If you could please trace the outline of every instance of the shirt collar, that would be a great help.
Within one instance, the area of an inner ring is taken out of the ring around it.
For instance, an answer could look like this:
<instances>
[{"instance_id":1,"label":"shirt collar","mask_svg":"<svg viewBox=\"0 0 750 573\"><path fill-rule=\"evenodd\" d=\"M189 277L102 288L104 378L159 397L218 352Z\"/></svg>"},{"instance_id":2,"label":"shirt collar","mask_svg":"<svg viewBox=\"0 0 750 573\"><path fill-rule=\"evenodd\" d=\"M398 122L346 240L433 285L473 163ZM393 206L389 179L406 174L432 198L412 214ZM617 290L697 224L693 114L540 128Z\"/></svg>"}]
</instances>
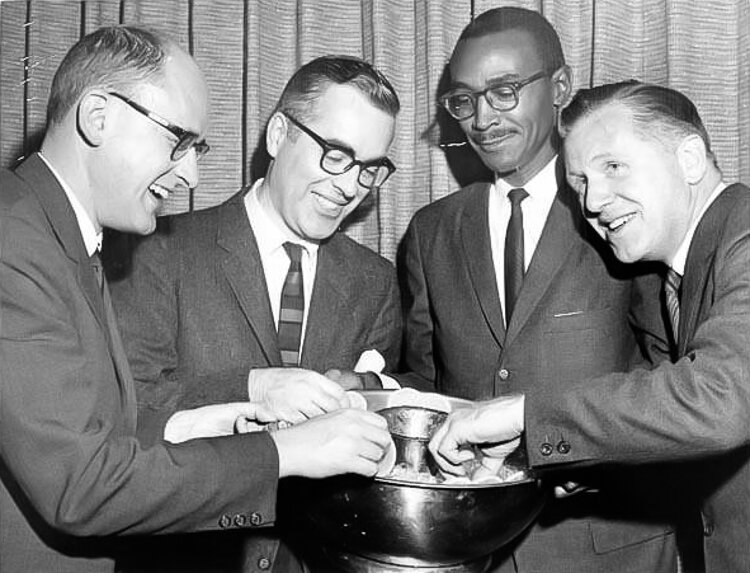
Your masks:
<instances>
[{"instance_id":1,"label":"shirt collar","mask_svg":"<svg viewBox=\"0 0 750 573\"><path fill-rule=\"evenodd\" d=\"M245 205L250 223L255 235L259 251L262 256L269 255L282 248L285 242L292 242L303 246L309 255L314 256L317 252L319 245L300 238L285 228L279 228L274 219L268 212L268 208L259 199L259 191L265 179L259 178L253 185L245 197Z\"/></svg>"},{"instance_id":2,"label":"shirt collar","mask_svg":"<svg viewBox=\"0 0 750 573\"><path fill-rule=\"evenodd\" d=\"M96 227L78 198L73 191L48 160L39 152L40 157L48 167L63 189L75 214L88 256L92 256L97 251L101 251L103 235L101 231L97 232Z\"/></svg>"},{"instance_id":3,"label":"shirt collar","mask_svg":"<svg viewBox=\"0 0 750 573\"><path fill-rule=\"evenodd\" d=\"M550 196L554 197L558 189L556 170L557 155L555 155L534 177L523 185L523 187L532 199L538 199ZM511 190L518 187L512 186L503 179L496 177L495 184L496 187L503 197L506 197Z\"/></svg>"},{"instance_id":4,"label":"shirt collar","mask_svg":"<svg viewBox=\"0 0 750 573\"><path fill-rule=\"evenodd\" d=\"M682 276L684 273L689 248L698 225L706 211L719 195L727 186L724 182L720 182L712 192L702 207L697 217L694 219L676 253L670 267Z\"/></svg>"}]
</instances>

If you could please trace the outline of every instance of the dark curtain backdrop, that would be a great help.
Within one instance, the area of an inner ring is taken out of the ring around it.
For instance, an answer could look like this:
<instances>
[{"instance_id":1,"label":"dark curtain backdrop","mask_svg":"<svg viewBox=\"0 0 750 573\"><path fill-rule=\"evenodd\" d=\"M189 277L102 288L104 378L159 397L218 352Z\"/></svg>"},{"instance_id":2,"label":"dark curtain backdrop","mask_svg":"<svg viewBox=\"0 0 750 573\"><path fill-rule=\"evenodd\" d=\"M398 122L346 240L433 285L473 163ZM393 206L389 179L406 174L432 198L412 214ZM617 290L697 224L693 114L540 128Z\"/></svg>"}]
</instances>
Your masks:
<instances>
[{"instance_id":1,"label":"dark curtain backdrop","mask_svg":"<svg viewBox=\"0 0 750 573\"><path fill-rule=\"evenodd\" d=\"M82 35L102 25L122 23L150 26L167 32L189 49L206 73L212 92L211 152L203 161L201 183L192 198L182 197L167 205L169 212L203 208L221 202L262 173L266 158L261 144L263 127L284 83L300 64L325 53L353 54L367 59L383 70L397 88L403 106L391 155L399 170L378 195L366 200L346 229L351 236L391 259L412 214L420 207L455 190L462 183L485 175L467 148L443 145L463 139L436 104L447 60L461 30L473 16L498 5L519 5L542 12L559 31L567 59L574 71L576 88L632 77L684 90L696 103L705 120L727 181L750 181L750 0L517 0L43 0L0 0L0 165L8 166L35 149L44 126L46 100L51 78L65 51Z\"/></svg>"}]
</instances>

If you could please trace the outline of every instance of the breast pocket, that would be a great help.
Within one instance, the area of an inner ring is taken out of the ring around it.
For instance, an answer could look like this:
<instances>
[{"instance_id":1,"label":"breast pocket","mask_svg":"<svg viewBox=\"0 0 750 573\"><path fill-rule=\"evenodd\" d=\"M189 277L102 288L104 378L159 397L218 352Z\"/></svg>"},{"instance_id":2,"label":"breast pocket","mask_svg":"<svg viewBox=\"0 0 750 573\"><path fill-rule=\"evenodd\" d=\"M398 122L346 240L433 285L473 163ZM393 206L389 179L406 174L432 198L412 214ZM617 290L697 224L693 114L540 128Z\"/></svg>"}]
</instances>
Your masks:
<instances>
[{"instance_id":1,"label":"breast pocket","mask_svg":"<svg viewBox=\"0 0 750 573\"><path fill-rule=\"evenodd\" d=\"M583 378L595 376L615 371L621 371L626 368L634 347L634 340L625 314L613 309L602 309L593 311L586 311L556 314L551 317L543 332L543 357L546 372L552 372L557 380L575 382Z\"/></svg>"}]
</instances>

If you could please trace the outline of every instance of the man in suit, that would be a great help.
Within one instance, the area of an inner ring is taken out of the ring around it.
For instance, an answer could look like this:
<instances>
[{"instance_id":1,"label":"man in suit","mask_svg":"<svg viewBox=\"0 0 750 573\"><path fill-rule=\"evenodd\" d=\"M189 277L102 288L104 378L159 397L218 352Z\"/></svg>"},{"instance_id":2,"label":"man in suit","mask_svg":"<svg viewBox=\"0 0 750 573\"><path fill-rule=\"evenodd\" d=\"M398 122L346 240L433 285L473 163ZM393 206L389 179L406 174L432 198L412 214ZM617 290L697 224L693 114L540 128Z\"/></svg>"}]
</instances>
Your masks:
<instances>
[{"instance_id":1,"label":"man in suit","mask_svg":"<svg viewBox=\"0 0 750 573\"><path fill-rule=\"evenodd\" d=\"M649 301L641 296L651 282L658 289L658 277L619 265L596 235L588 229L557 166L556 116L571 91L571 78L555 29L538 13L508 6L483 13L465 28L450 59L450 90L440 98L445 108L458 121L470 145L495 175L494 184L473 184L420 210L409 225L398 260L405 310L405 367L408 373L400 376L401 383L471 399L484 399L515 392L570 387L589 377L625 369L664 344L662 336L643 336L640 350L634 334L657 334L663 327L657 311L656 328L646 320L629 324L629 313ZM496 555L495 571L548 572L675 571L675 540L665 516L630 515L630 485L624 474L617 487L600 488L598 475L561 476L557 483L570 489L577 481L591 491L549 501L535 526L514 545Z\"/></svg>"},{"instance_id":2,"label":"man in suit","mask_svg":"<svg viewBox=\"0 0 750 573\"><path fill-rule=\"evenodd\" d=\"M379 189L394 169L386 155L393 136L399 101L391 85L381 73L359 58L324 56L305 64L291 77L266 128L266 146L272 158L266 176L217 207L164 220L163 229L135 246L131 271L113 285L113 298L136 381L141 412L156 422L151 433L173 439L182 409L220 402L250 400L261 403L281 419L294 423L329 409L329 375L339 380L339 369L351 374L362 352L376 349L392 369L400 353L401 315L394 265L338 231L345 219L373 189ZM302 294L299 337L292 355L282 341L284 283L291 265L286 242L301 247ZM255 571L261 565L285 572L294 570L287 560L281 560L276 537L250 536L245 547L244 570ZM202 553L215 568L217 554L230 553L232 549L185 551L185 541L176 540L171 565L177 557L194 566ZM360 387L379 382L372 374L352 381Z\"/></svg>"},{"instance_id":3,"label":"man in suit","mask_svg":"<svg viewBox=\"0 0 750 573\"><path fill-rule=\"evenodd\" d=\"M702 122L691 100L675 90L631 81L581 91L562 115L568 181L578 193L587 219L623 262L646 260L663 262L665 272L664 297L675 337L677 361L581 381L578 385L510 396L480 405L468 419L457 415L435 438L434 447L446 466L457 460L455 444L466 442L496 442L516 438L525 427L529 458L533 467L554 469L599 463L629 465L687 461L679 478L659 495L674 496L673 487L686 486L701 503L706 571L728 573L750 570L750 383L750 192L743 184L724 185Z\"/></svg>"},{"instance_id":4,"label":"man in suit","mask_svg":"<svg viewBox=\"0 0 750 573\"><path fill-rule=\"evenodd\" d=\"M175 446L163 442L145 450L135 437L136 416L135 390L97 254L103 227L146 234L155 228L155 211L166 194L185 191L197 183L197 156L206 150L207 86L195 62L174 43L138 28L106 27L84 37L67 53L53 80L48 109L48 125L40 152L29 157L13 172L0 173L0 526L0 568L4 573L113 571L119 535L226 530L269 527L275 521L278 479L287 476L317 477L350 472L372 475L389 439L385 422L373 413L344 408L287 429L191 441ZM204 413L217 424L232 424L238 415L272 419L260 404L215 406Z\"/></svg>"}]
</instances>

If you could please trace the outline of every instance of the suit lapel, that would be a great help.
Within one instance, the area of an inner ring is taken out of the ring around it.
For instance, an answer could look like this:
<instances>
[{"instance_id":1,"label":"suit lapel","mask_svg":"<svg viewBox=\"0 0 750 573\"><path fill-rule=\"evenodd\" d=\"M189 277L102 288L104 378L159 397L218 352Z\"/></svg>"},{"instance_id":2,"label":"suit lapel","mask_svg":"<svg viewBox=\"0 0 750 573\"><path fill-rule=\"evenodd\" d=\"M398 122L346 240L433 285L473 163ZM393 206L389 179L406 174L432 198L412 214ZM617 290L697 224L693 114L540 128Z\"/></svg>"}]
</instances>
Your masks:
<instances>
[{"instance_id":1,"label":"suit lapel","mask_svg":"<svg viewBox=\"0 0 750 573\"><path fill-rule=\"evenodd\" d=\"M268 291L258 248L257 243L248 219L244 203L244 194L240 193L231 199L221 207L217 241L221 252L220 264L235 295L239 305L267 360L269 365L281 365L281 360L271 307L268 298Z\"/></svg>"},{"instance_id":2,"label":"suit lapel","mask_svg":"<svg viewBox=\"0 0 750 573\"><path fill-rule=\"evenodd\" d=\"M709 207L698 224L689 248L681 287L680 314L678 344L678 357L685 354L688 340L691 339L698 323L701 306L714 262L717 245L716 240L717 230L722 228L729 212L733 206L732 190L734 186L730 186L721 193Z\"/></svg>"},{"instance_id":3,"label":"suit lapel","mask_svg":"<svg viewBox=\"0 0 750 573\"><path fill-rule=\"evenodd\" d=\"M37 197L46 215L50 226L67 256L76 267L77 280L86 299L109 342L110 336L106 323L104 306L98 283L89 259L75 214L64 190L39 155L35 153L16 170L16 174L29 183L30 187Z\"/></svg>"},{"instance_id":4,"label":"suit lapel","mask_svg":"<svg viewBox=\"0 0 750 573\"><path fill-rule=\"evenodd\" d=\"M123 401L127 405L133 406L126 408L130 428L135 429L135 399L132 378L124 348L120 339L115 316L110 302L105 300L84 244L79 225L72 207L62 187L38 154L34 154L16 170L17 175L29 183L30 187L37 197L46 215L50 226L66 255L76 267L76 276L80 289L104 335L117 376Z\"/></svg>"},{"instance_id":5,"label":"suit lapel","mask_svg":"<svg viewBox=\"0 0 750 573\"><path fill-rule=\"evenodd\" d=\"M489 185L483 185L481 189L466 203L460 224L460 230L462 245L464 250L463 259L467 265L473 288L486 321L498 345L503 346L505 335L505 328L500 301L491 250L491 245L488 222L488 211Z\"/></svg>"},{"instance_id":6,"label":"suit lapel","mask_svg":"<svg viewBox=\"0 0 750 573\"><path fill-rule=\"evenodd\" d=\"M341 330L345 326L332 323L333 319L352 315L347 310L349 298L358 295L352 288L352 271L351 261L347 263L339 259L333 247L328 243L323 243L318 250L315 282L309 308L300 364L307 367L311 365L324 363L327 355L338 343L342 338Z\"/></svg>"},{"instance_id":7,"label":"suit lapel","mask_svg":"<svg viewBox=\"0 0 750 573\"><path fill-rule=\"evenodd\" d=\"M565 266L565 262L572 252L571 246L576 244L572 239L578 232L575 222L576 216L564 202L562 195L566 191L563 186L558 191L544 226L543 231L527 271L506 336L506 344L510 344L528 319L545 293Z\"/></svg>"}]
</instances>

